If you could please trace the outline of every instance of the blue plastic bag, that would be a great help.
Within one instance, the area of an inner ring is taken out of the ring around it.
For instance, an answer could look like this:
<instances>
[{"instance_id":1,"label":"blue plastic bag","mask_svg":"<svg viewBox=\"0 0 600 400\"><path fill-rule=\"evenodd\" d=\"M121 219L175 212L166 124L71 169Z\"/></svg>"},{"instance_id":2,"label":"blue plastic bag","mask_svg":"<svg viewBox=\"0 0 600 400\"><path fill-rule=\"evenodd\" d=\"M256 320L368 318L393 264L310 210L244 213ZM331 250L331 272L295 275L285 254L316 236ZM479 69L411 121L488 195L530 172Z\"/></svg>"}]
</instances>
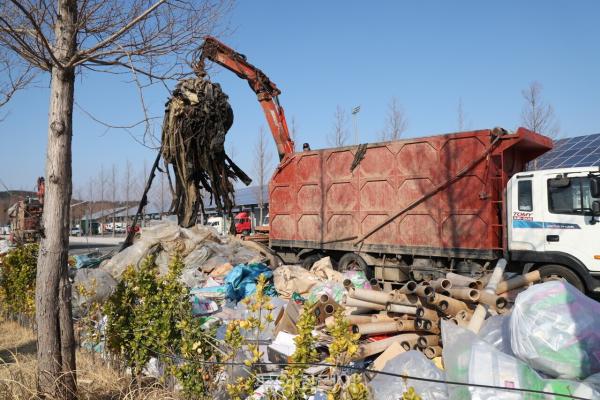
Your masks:
<instances>
[{"instance_id":1,"label":"blue plastic bag","mask_svg":"<svg viewBox=\"0 0 600 400\"><path fill-rule=\"evenodd\" d=\"M266 265L260 263L247 264L249 265L241 264L234 267L227 275L225 279L227 298L233 301L238 302L242 299L253 294L256 290L256 281L261 274L265 276L265 278L270 279L274 276L272 272Z\"/></svg>"}]
</instances>

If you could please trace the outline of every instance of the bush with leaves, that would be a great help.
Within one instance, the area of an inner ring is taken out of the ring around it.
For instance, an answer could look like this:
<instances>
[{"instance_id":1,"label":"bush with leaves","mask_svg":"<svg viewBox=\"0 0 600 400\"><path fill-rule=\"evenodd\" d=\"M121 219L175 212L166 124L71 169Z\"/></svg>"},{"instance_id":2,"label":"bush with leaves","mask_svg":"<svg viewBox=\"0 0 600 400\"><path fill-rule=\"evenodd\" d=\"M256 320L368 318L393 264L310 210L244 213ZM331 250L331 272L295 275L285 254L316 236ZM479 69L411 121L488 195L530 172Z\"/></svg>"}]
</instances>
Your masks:
<instances>
[{"instance_id":1,"label":"bush with leaves","mask_svg":"<svg viewBox=\"0 0 600 400\"><path fill-rule=\"evenodd\" d=\"M288 366L280 377L283 397L289 400L300 400L305 399L314 394L316 384L313 378L304 377L304 371L309 367L308 363L314 363L318 362L318 354L316 350L316 340L312 333L316 324L315 308L314 304L305 304L302 312L299 317L297 324L298 334L294 339L296 349L291 358L292 365Z\"/></svg>"},{"instance_id":2,"label":"bush with leaves","mask_svg":"<svg viewBox=\"0 0 600 400\"><path fill-rule=\"evenodd\" d=\"M28 244L16 248L12 250L5 256L0 264L0 306L3 312L14 318L22 316L31 317L35 314L35 285L37 266L37 260L39 248L38 244Z\"/></svg>"},{"instance_id":3,"label":"bush with leaves","mask_svg":"<svg viewBox=\"0 0 600 400\"><path fill-rule=\"evenodd\" d=\"M154 356L166 365L170 373L178 378L186 394L195 398L206 396L214 377L212 369L205 366L201 361L208 360L217 360L209 341L210 334L202 330L199 319L193 318L189 290L178 281L184 266L180 257L176 256L171 262L166 276L160 278L154 258L147 258L139 269L128 267L122 276L122 280L104 307L104 312L107 316L106 337L107 349L121 357L126 366L130 367L135 377L139 378L145 365Z\"/></svg>"},{"instance_id":4,"label":"bush with leaves","mask_svg":"<svg viewBox=\"0 0 600 400\"><path fill-rule=\"evenodd\" d=\"M224 361L235 362L244 359L248 375L238 377L232 382L227 384L227 391L231 398L236 400L243 399L252 394L257 383L256 372L256 364L260 362L263 354L259 349L259 340L261 333L265 331L268 324L274 321L273 311L274 307L271 302L269 296L265 294L266 278L262 274L258 277L255 294L242 300L248 311L248 317L244 320L236 320L229 322L225 336L225 343L229 347ZM232 375L233 368L229 368L228 373ZM248 358L244 355L248 353Z\"/></svg>"},{"instance_id":5,"label":"bush with leaves","mask_svg":"<svg viewBox=\"0 0 600 400\"><path fill-rule=\"evenodd\" d=\"M335 322L329 330L333 340L329 347L329 356L325 361L338 366L333 372L340 377L339 366L343 366L349 363L358 351L358 342L360 335L352 332L350 323L344 316L342 309L337 309L334 315ZM359 374L352 374L346 382L339 380L328 394L328 400L366 400L371 398L363 376Z\"/></svg>"}]
</instances>

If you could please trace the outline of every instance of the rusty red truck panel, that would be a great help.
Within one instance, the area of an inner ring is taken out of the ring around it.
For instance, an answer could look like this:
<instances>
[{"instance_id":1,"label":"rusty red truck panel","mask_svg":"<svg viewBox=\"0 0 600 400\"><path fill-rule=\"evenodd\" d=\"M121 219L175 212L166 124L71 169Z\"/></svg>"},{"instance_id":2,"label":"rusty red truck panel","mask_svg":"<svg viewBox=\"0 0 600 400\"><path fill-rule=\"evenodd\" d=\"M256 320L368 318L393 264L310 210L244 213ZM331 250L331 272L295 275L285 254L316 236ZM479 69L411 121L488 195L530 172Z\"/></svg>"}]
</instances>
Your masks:
<instances>
[{"instance_id":1,"label":"rusty red truck panel","mask_svg":"<svg viewBox=\"0 0 600 400\"><path fill-rule=\"evenodd\" d=\"M372 144L294 153L284 158L273 175L270 184L270 243L271 247L321 249L434 256L495 258L505 247L503 219L503 191L508 180L513 174L524 170L526 163L552 148L552 140L521 127L513 134L500 129L474 131Z\"/></svg>"}]
</instances>

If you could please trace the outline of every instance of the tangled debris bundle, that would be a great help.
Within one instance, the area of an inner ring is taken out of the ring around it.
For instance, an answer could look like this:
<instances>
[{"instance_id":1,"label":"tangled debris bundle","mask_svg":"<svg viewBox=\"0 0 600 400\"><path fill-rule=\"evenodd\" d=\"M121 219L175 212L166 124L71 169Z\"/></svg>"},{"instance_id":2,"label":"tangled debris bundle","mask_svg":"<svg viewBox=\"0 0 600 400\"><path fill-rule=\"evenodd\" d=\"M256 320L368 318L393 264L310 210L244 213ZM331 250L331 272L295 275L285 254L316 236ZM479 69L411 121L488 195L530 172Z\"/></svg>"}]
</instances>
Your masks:
<instances>
[{"instance_id":1,"label":"tangled debris bundle","mask_svg":"<svg viewBox=\"0 0 600 400\"><path fill-rule=\"evenodd\" d=\"M172 209L177 215L179 225L185 227L193 226L196 221L196 216L202 204L201 188L209 193L219 210L223 210L229 214L234 204L234 190L230 178L242 180L247 186L251 179L226 156L224 149L225 136L233 122L233 113L228 101L228 96L222 92L220 85L201 77L180 81L173 92L172 98L167 102L162 133L162 155L167 166L171 163L175 177L175 188Z\"/></svg>"}]
</instances>

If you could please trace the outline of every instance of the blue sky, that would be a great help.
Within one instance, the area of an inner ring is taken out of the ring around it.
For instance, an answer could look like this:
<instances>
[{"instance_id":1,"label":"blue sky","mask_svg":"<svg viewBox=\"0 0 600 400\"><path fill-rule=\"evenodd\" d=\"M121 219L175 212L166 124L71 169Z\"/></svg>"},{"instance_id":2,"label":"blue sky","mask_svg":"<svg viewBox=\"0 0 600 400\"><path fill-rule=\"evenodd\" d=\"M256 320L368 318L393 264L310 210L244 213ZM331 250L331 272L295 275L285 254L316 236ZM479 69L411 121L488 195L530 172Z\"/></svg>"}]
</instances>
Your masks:
<instances>
[{"instance_id":1,"label":"blue sky","mask_svg":"<svg viewBox=\"0 0 600 400\"><path fill-rule=\"evenodd\" d=\"M239 1L228 18L231 31L222 41L248 56L248 60L263 70L282 90L281 100L289 121L293 115L297 123L300 142L310 142L313 148L326 147L337 104L349 111L353 106L362 105L358 120L361 142L374 141L384 125L387 104L393 96L402 104L409 121L405 137L420 136L457 131L457 103L461 97L468 128L504 127L512 129L519 125L522 106L521 90L534 80L543 83L543 98L553 105L560 123L562 136L573 136L600 132L600 23L600 1L423 1L417 2L397 1L364 2L352 1ZM0 179L12 189L33 188L36 177L44 173L48 98L47 80L40 80L37 87L21 92L0 112L9 114L0 125ZM102 166L109 170L114 163L121 178L125 161L129 158L140 177L144 162L151 165L155 152L140 145L126 131L105 129L77 109L74 115L73 175L75 190L87 188ZM98 117L117 125L138 121L142 115L137 89L123 77L87 73L77 79L76 102ZM246 82L216 66L210 76L229 94L236 120L227 137L228 149L233 142L235 160L245 170L253 176L253 149L260 127L266 125L261 109ZM150 115L161 116L168 93L162 86L146 92L146 101ZM275 144L271 148L275 160Z\"/></svg>"}]
</instances>

